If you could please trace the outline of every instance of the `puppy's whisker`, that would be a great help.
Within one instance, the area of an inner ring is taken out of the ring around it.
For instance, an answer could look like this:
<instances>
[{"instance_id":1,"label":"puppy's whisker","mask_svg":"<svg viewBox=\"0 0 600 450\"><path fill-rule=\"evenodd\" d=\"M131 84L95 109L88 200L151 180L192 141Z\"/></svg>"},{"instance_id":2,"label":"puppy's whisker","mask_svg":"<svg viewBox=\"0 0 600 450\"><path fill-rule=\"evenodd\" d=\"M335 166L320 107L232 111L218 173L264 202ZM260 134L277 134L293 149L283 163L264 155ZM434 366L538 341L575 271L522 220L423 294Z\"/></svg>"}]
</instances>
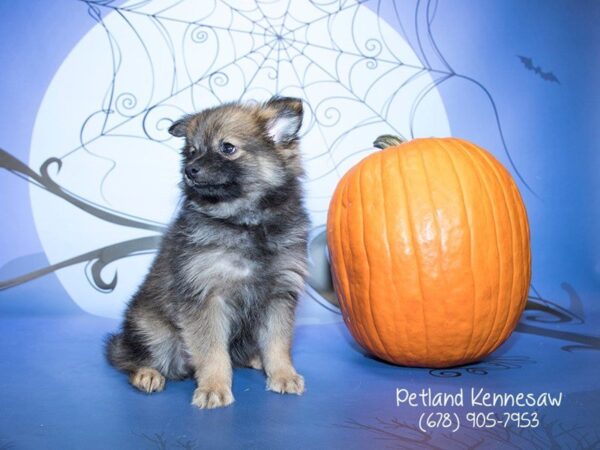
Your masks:
<instances>
[{"instance_id":1,"label":"puppy's whisker","mask_svg":"<svg viewBox=\"0 0 600 450\"><path fill-rule=\"evenodd\" d=\"M184 180L185 184L191 187L195 185L194 180L192 180L185 172L184 174Z\"/></svg>"}]
</instances>

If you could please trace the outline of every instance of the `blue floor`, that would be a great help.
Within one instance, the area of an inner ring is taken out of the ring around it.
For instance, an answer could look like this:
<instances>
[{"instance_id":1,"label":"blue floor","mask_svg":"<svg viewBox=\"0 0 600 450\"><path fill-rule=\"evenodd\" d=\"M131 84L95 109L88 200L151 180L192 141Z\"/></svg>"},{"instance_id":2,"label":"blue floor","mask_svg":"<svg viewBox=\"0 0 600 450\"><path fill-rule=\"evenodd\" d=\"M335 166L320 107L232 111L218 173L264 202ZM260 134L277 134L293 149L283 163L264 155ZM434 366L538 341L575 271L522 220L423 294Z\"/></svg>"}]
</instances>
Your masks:
<instances>
[{"instance_id":1,"label":"blue floor","mask_svg":"<svg viewBox=\"0 0 600 450\"><path fill-rule=\"evenodd\" d=\"M517 331L491 358L476 365L442 371L396 367L366 356L355 346L342 324L306 325L297 327L294 355L297 368L306 378L307 392L301 397L280 395L265 391L265 375L250 369L235 370L233 391L236 401L231 407L218 410L199 410L190 404L194 386L193 380L168 383L164 393L144 395L128 385L126 376L110 367L103 358L102 341L105 334L119 326L117 321L78 314L61 317L17 317L0 319L0 449L142 449L215 448L306 449L329 448L357 449L390 448L426 449L478 448L599 448L600 413L600 394L598 376L600 365L597 338L580 334L575 325L555 328L550 336ZM515 424L473 430L464 420L468 412L501 413L507 408L396 406L396 388L419 392L423 388L438 392L456 393L463 387L466 397L471 388L485 388L488 392L563 393L561 407L516 407L519 412L538 412L541 422L538 428L518 428ZM456 412L463 421L458 432L442 429L419 431L418 424L421 413L438 412ZM579 338L579 347L589 340L588 348L566 348Z\"/></svg>"}]
</instances>

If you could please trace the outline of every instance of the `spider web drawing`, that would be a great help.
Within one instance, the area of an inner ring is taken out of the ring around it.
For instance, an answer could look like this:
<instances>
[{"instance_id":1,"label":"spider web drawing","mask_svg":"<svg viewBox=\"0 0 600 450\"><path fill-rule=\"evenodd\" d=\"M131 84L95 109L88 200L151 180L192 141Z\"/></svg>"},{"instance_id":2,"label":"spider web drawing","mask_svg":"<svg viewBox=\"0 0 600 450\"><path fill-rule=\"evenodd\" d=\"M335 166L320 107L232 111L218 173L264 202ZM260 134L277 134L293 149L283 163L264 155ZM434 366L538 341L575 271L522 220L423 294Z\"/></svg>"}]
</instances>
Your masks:
<instances>
[{"instance_id":1,"label":"spider web drawing","mask_svg":"<svg viewBox=\"0 0 600 450\"><path fill-rule=\"evenodd\" d=\"M101 200L111 203L104 193L106 182L117 165L115 161L92 148L98 140L111 137L151 139L175 150L177 145L165 132L171 121L179 115L228 101L265 99L274 94L297 96L304 99L307 109L303 134L306 153L308 200L316 223L323 222L332 188L343 173L361 157L373 150L371 142L377 135L386 132L414 138L418 108L435 86L449 76L422 65L416 57L400 59L398 53L403 41L372 12L365 20L365 9L360 2L304 2L296 9L305 15L297 18L290 9L291 1L237 2L215 1L203 5L197 16L182 19L181 7L188 11L190 2L131 2L120 7L105 1L86 1L91 15L105 30L110 47L113 70L108 90L99 109L88 116L83 123L80 142L58 158L63 161L82 150L104 159L109 164L100 184ZM142 55L146 79L131 83L120 75L130 69L125 67L127 51ZM113 11L122 21L107 28L102 10ZM432 134L448 134L448 127L427 125L421 132ZM139 47L124 50L121 36L126 36ZM163 48L149 48L147 41L152 34Z\"/></svg>"},{"instance_id":2,"label":"spider web drawing","mask_svg":"<svg viewBox=\"0 0 600 450\"><path fill-rule=\"evenodd\" d=\"M39 173L4 154L3 166L32 183L32 198L38 231L45 228L52 237L43 241L51 266L1 283L3 289L56 270L81 278L81 266L85 266L86 284L102 295L117 293L113 310L91 311L103 315L119 315L122 305L145 271L150 259L134 264L127 261L152 254L176 206L180 143L166 132L170 123L182 115L229 101L262 101L275 94L302 97L306 107L301 142L308 176L306 180L307 202L315 226L324 222L331 193L342 174L373 150L372 140L380 134L394 134L407 138L451 134L437 87L455 78L476 85L488 96L508 161L524 187L530 188L517 169L504 142L500 120L490 93L478 81L455 72L439 50L430 28L437 12L437 1L327 0L217 0L198 2L191 0L134 0L121 4L111 0L81 0L96 23L96 47L86 47L94 67L85 80L70 79L71 96L87 98L72 107L70 123L79 125L56 132L42 127L38 138L34 132L30 167L39 167ZM70 244L53 239L65 226L48 220L48 212L63 208L67 203L86 215L79 227L68 230L75 236ZM155 172L132 179L131 174L149 169ZM129 279L117 279L116 263L120 273L129 273ZM81 284L68 292L74 297ZM47 211L35 213L42 203ZM92 234L85 227L100 227Z\"/></svg>"}]
</instances>

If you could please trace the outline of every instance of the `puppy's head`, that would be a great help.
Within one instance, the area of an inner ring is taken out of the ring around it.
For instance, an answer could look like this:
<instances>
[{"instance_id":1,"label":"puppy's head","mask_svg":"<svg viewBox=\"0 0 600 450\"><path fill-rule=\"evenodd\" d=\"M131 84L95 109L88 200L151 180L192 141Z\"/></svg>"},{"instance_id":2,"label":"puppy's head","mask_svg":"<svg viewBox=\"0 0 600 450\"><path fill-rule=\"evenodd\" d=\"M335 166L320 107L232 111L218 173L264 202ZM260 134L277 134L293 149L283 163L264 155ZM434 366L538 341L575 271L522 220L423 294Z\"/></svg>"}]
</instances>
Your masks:
<instances>
[{"instance_id":1,"label":"puppy's head","mask_svg":"<svg viewBox=\"0 0 600 450\"><path fill-rule=\"evenodd\" d=\"M230 203L241 204L244 200L256 201L269 192L300 176L302 172L298 147L298 133L302 123L303 109L301 99L285 97L274 97L262 105L232 103L205 110L197 114L186 116L174 122L168 132L174 136L185 138L182 169L184 191L188 198L203 206L215 206Z\"/></svg>"}]
</instances>

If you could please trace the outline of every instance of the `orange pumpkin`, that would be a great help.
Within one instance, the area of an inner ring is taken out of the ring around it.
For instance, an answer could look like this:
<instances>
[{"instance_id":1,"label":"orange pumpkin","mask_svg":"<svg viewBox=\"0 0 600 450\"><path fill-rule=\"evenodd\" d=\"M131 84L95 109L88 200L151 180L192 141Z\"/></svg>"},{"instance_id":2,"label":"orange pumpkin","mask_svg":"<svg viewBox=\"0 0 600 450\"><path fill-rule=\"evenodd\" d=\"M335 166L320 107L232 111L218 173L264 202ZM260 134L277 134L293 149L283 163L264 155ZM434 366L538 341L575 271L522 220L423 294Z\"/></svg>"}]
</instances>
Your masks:
<instances>
[{"instance_id":1,"label":"orange pumpkin","mask_svg":"<svg viewBox=\"0 0 600 450\"><path fill-rule=\"evenodd\" d=\"M334 283L345 322L353 336L361 346L381 359L406 366L445 367L469 363L483 358L503 343L514 329L525 306L530 281L531 265L529 228L525 208L517 188L508 171L488 152L467 141L453 138L426 138L390 146L365 158L350 170L339 183L332 198L328 214L327 233Z\"/></svg>"}]
</instances>

